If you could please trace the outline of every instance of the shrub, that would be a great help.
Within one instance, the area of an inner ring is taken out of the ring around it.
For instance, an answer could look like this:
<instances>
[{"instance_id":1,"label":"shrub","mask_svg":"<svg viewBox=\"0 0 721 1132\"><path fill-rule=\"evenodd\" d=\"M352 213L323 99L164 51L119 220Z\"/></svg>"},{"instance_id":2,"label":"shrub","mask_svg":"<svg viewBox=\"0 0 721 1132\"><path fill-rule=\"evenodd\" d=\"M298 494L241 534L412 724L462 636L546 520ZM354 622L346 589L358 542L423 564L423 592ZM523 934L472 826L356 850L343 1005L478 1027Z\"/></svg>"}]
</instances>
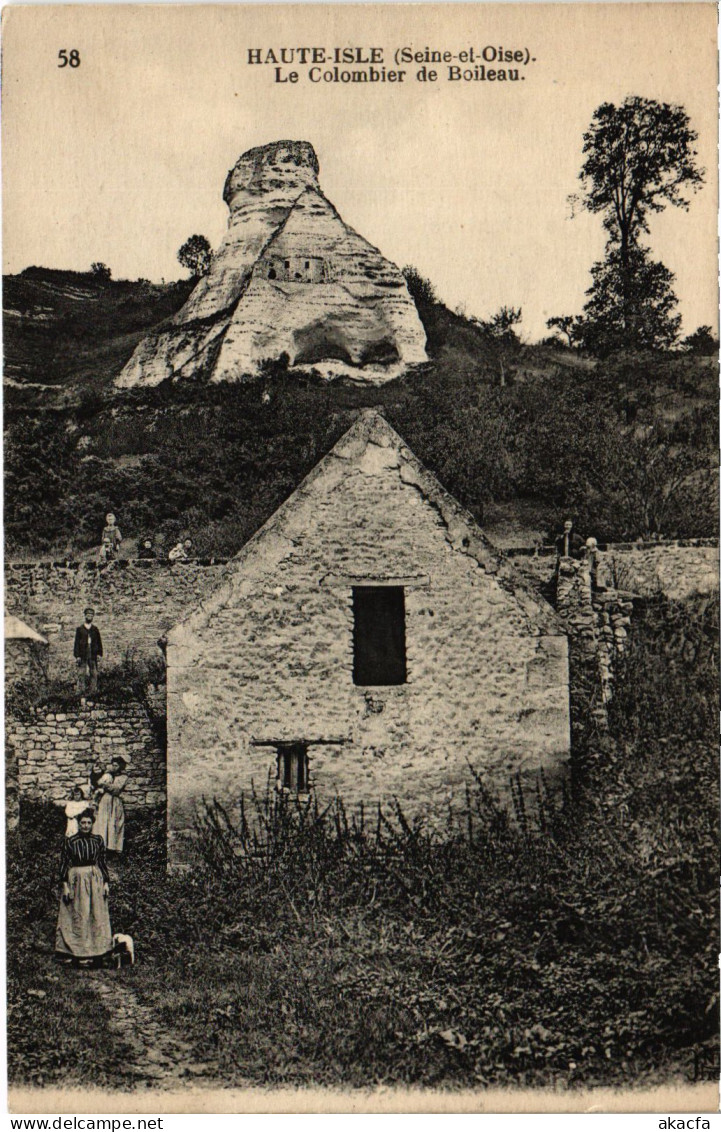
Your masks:
<instances>
[{"instance_id":1,"label":"shrub","mask_svg":"<svg viewBox=\"0 0 721 1132\"><path fill-rule=\"evenodd\" d=\"M139 701L147 704L147 690L149 685L164 685L167 677L164 656L138 658L136 650L127 650L120 664L103 668L99 673L98 688L92 699L97 703L116 704ZM60 677L34 681L17 681L6 690L5 703L6 710L19 718L23 718L39 707L61 710L79 706L80 695L73 681Z\"/></svg>"},{"instance_id":2,"label":"shrub","mask_svg":"<svg viewBox=\"0 0 721 1132\"><path fill-rule=\"evenodd\" d=\"M694 1049L714 1058L718 1045L715 875L716 807L717 603L696 599L685 603L653 603L635 623L610 710L610 742L584 751L585 776L572 797L553 803L542 787L536 800L515 788L515 821L497 805L478 779L443 829L408 819L399 806L349 815L341 802L301 804L269 789L243 800L237 821L214 799L199 808L193 866L180 877L164 873L164 821L160 810L128 820L128 851L117 865L111 896L114 926L134 936L140 963L133 976L135 992L164 1028L181 1032L199 1060L211 1060L223 1083L381 1084L562 1086L661 1081L690 1068ZM52 938L56 901L51 845L58 848L62 832L58 808L23 805L21 838L9 846L8 878L11 1002L38 978L27 949ZM75 1054L65 1039L47 1052L37 1031L10 1029L12 1080L35 1079L40 1063L47 1080L62 1079ZM532 829L522 817L535 804L543 820Z\"/></svg>"}]
</instances>

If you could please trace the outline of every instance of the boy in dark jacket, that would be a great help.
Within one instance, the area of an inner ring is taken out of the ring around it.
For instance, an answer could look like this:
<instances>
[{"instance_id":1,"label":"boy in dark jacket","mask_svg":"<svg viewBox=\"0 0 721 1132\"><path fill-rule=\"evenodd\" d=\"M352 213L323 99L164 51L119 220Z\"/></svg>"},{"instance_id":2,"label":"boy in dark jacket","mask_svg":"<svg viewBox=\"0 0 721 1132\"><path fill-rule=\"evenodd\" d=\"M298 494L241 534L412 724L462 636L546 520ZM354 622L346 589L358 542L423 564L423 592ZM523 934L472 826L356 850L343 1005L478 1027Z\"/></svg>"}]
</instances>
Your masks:
<instances>
[{"instance_id":1,"label":"boy in dark jacket","mask_svg":"<svg viewBox=\"0 0 721 1132\"><path fill-rule=\"evenodd\" d=\"M94 610L90 606L84 610L84 623L76 628L74 652L78 673L78 690L82 696L86 691L92 695L97 689L98 673L98 663L103 654L102 639L97 626L93 624Z\"/></svg>"}]
</instances>

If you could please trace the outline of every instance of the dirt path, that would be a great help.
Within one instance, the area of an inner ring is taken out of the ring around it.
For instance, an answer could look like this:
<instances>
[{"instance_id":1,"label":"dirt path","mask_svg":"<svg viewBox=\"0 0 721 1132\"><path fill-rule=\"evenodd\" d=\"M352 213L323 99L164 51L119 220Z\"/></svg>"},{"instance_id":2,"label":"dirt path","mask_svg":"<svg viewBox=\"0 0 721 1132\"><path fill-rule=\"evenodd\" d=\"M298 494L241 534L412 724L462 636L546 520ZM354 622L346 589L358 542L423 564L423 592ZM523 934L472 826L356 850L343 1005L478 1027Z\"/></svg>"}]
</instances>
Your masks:
<instances>
[{"instance_id":1,"label":"dirt path","mask_svg":"<svg viewBox=\"0 0 721 1132\"><path fill-rule=\"evenodd\" d=\"M192 1045L171 1032L155 1020L152 1009L140 1003L134 990L123 979L123 971L116 976L100 971L91 973L97 993L106 1010L110 1032L120 1038L130 1052L119 1071L127 1080L128 1085L173 1088L184 1087L197 1087L205 1083L217 1085L217 1065L212 1062L200 1062L192 1060Z\"/></svg>"}]
</instances>

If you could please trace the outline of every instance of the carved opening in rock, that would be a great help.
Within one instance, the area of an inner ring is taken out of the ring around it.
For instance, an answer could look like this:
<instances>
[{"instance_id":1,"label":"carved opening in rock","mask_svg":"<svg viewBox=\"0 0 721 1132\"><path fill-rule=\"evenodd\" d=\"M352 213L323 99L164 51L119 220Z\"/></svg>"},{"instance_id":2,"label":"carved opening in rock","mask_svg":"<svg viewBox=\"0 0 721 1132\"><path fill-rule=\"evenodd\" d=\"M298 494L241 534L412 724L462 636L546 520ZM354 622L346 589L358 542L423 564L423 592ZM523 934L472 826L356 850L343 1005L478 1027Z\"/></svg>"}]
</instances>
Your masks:
<instances>
[{"instance_id":1,"label":"carved opening in rock","mask_svg":"<svg viewBox=\"0 0 721 1132\"><path fill-rule=\"evenodd\" d=\"M284 259L274 258L270 260L270 265L261 267L262 274L269 279L275 279L286 282L321 283L329 281L330 273L327 263L320 257L315 256L306 258L300 257Z\"/></svg>"},{"instance_id":2,"label":"carved opening in rock","mask_svg":"<svg viewBox=\"0 0 721 1132\"><path fill-rule=\"evenodd\" d=\"M295 332L293 337L294 353L294 364L313 364L326 360L338 360L350 365L353 365L353 358L345 330L342 326L318 321Z\"/></svg>"},{"instance_id":3,"label":"carved opening in rock","mask_svg":"<svg viewBox=\"0 0 721 1132\"><path fill-rule=\"evenodd\" d=\"M362 351L359 360L360 366L370 365L387 366L395 364L401 359L397 348L394 342L390 338L376 340Z\"/></svg>"}]
</instances>

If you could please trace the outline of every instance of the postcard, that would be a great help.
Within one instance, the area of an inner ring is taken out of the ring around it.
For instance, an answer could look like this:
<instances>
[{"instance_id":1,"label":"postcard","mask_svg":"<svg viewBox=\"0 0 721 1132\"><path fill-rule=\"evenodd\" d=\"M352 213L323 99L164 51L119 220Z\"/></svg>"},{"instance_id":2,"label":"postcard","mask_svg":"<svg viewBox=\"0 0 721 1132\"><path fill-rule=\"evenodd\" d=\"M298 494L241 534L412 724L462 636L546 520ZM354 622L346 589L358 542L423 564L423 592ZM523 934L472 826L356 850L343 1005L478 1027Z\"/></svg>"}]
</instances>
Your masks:
<instances>
[{"instance_id":1,"label":"postcard","mask_svg":"<svg viewBox=\"0 0 721 1132\"><path fill-rule=\"evenodd\" d=\"M716 1111L719 1073L717 852L718 564L717 12L712 4L388 4L7 6L3 13L3 314L8 1023L10 1106L17 1113Z\"/></svg>"}]
</instances>

